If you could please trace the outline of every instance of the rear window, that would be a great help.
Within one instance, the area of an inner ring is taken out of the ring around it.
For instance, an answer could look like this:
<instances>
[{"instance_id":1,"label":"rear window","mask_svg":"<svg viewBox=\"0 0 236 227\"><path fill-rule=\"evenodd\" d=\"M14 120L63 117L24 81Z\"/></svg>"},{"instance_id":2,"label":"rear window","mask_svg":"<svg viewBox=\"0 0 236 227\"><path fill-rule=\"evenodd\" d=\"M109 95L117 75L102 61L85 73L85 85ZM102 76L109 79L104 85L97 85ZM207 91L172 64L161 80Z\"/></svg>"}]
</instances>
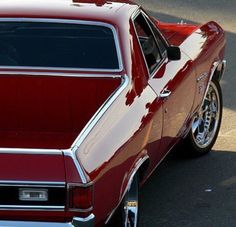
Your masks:
<instances>
[{"instance_id":1,"label":"rear window","mask_svg":"<svg viewBox=\"0 0 236 227\"><path fill-rule=\"evenodd\" d=\"M0 66L12 66L35 67L52 67L75 68L98 69L119 69L119 64L113 31L109 28L104 26L61 23L29 22L0 22Z\"/></svg>"}]
</instances>

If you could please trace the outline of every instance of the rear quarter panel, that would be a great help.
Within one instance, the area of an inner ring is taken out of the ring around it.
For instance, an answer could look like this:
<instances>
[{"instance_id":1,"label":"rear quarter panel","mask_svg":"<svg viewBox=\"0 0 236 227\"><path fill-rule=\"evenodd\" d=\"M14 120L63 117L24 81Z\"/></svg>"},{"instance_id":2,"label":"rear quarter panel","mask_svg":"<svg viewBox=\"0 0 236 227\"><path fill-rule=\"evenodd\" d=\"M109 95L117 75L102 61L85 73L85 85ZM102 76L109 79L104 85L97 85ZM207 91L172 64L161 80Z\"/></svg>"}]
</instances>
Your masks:
<instances>
[{"instance_id":1,"label":"rear quarter panel","mask_svg":"<svg viewBox=\"0 0 236 227\"><path fill-rule=\"evenodd\" d=\"M135 39L134 32L131 24L126 24L126 30L122 25L120 32L120 40L125 70L128 80L125 88L104 114L77 150L77 156L87 175L94 184L94 213L96 216L96 223L99 227L119 203L126 188L131 175L136 163L143 157L150 154L147 148L153 146L153 141L160 141L162 122L161 116L155 115L155 111L159 108L159 102L155 93L149 86L147 82L147 76L144 67L144 62L137 51L138 45ZM153 125L153 118L160 119L160 125ZM151 133L159 126L159 133L155 135Z\"/></svg>"},{"instance_id":2,"label":"rear quarter panel","mask_svg":"<svg viewBox=\"0 0 236 227\"><path fill-rule=\"evenodd\" d=\"M129 85L96 125L88 137L80 147L78 151L78 157L86 173L94 184L94 212L97 218L105 218L118 204L121 198L129 180L131 172L136 162L147 154L146 145L149 142L147 137L152 126L152 121L145 118L149 115L149 110L147 107L147 102L155 103L155 95L151 89L147 86L143 92L142 97L137 97L131 105L128 105L126 96L130 89L130 85Z\"/></svg>"}]
</instances>

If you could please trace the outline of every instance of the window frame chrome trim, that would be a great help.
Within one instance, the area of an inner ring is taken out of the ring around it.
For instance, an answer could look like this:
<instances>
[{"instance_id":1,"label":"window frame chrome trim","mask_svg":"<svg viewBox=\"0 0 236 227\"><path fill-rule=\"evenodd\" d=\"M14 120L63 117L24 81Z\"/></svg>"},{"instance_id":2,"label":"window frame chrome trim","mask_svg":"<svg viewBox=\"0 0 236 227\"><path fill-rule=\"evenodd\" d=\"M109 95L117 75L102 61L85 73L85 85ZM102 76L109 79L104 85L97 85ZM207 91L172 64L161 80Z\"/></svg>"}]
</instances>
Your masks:
<instances>
[{"instance_id":1,"label":"window frame chrome trim","mask_svg":"<svg viewBox=\"0 0 236 227\"><path fill-rule=\"evenodd\" d=\"M142 9L139 10L144 14L144 15L146 19L149 22L156 28L162 41L163 41L165 47L169 47L170 45L166 38L164 37L160 30L154 23L150 18L148 14ZM152 27L151 29L154 34ZM150 28L150 25L149 26Z\"/></svg>"},{"instance_id":2,"label":"window frame chrome trim","mask_svg":"<svg viewBox=\"0 0 236 227\"><path fill-rule=\"evenodd\" d=\"M156 41L155 35L147 20L148 16L142 9L140 6L133 14L131 17L131 21L134 28L135 34L138 41L139 45L145 64L148 75L146 76L148 76L147 80L152 79L158 70L161 66L166 61L167 57L167 53L163 56L160 51L158 45L157 46L160 53L160 55L162 58L160 62L158 62L158 63L152 72L152 73L149 72L149 68L144 55L140 41L138 40L138 36L137 32L135 28L134 20L136 19L139 14L142 14L144 18L147 23L150 30L157 44L158 44L157 40ZM164 41L167 46L169 45L167 41L164 39L162 35L161 36L161 37ZM161 34L160 31L159 33ZM152 23L153 25L153 22Z\"/></svg>"},{"instance_id":3,"label":"window frame chrome trim","mask_svg":"<svg viewBox=\"0 0 236 227\"><path fill-rule=\"evenodd\" d=\"M0 66L0 70L1 68L18 69L23 69L44 70L58 70L73 71L73 70L97 72L120 72L124 69L121 54L121 48L118 36L118 32L113 25L105 22L93 21L86 20L66 19L44 18L27 18L23 17L19 18L9 17L10 18L5 17L1 17L3 18L0 18L0 23L3 22L18 22L47 23L53 23L66 24L91 25L105 27L111 29L114 39L116 49L116 53L118 62L118 68L116 69L104 69L88 68L58 67L52 67L22 66Z\"/></svg>"}]
</instances>

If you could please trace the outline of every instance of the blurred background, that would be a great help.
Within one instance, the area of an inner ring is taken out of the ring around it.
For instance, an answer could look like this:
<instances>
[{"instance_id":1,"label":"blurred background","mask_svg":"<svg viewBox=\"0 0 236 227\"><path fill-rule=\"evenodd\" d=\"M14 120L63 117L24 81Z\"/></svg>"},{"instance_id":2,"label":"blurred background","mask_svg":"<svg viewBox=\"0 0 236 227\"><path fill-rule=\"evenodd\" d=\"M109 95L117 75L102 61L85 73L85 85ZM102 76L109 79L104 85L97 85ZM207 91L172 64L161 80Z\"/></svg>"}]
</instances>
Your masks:
<instances>
[{"instance_id":1,"label":"blurred background","mask_svg":"<svg viewBox=\"0 0 236 227\"><path fill-rule=\"evenodd\" d=\"M179 159L171 155L161 164L141 190L141 226L149 227L235 227L236 225L236 65L236 0L230 0L144 0L146 1L137 0L150 14L162 21L176 23L182 20L187 23L201 24L213 20L219 23L226 30L227 44L226 52L227 68L225 74L221 82L224 104L223 121L218 139L211 153L203 157L193 160L189 160Z\"/></svg>"}]
</instances>

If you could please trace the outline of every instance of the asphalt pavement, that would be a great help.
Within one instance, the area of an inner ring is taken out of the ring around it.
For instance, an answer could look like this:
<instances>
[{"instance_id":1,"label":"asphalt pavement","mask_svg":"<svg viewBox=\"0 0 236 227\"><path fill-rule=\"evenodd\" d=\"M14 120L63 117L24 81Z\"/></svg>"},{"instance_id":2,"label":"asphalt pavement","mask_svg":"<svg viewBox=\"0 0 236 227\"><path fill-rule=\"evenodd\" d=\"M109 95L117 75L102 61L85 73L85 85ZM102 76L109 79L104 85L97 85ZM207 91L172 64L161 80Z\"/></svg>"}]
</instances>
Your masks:
<instances>
[{"instance_id":1,"label":"asphalt pavement","mask_svg":"<svg viewBox=\"0 0 236 227\"><path fill-rule=\"evenodd\" d=\"M156 170L141 190L141 227L236 227L236 72L235 64L236 60L236 0L147 0L143 1L137 0L149 13L161 20L167 22L179 22L182 20L189 23L204 23L212 20L216 21L225 29L227 37L227 45L226 52L227 68L224 77L221 82L224 104L223 122L218 139L211 153L201 158L189 160L179 159L173 156L169 156Z\"/></svg>"}]
</instances>

